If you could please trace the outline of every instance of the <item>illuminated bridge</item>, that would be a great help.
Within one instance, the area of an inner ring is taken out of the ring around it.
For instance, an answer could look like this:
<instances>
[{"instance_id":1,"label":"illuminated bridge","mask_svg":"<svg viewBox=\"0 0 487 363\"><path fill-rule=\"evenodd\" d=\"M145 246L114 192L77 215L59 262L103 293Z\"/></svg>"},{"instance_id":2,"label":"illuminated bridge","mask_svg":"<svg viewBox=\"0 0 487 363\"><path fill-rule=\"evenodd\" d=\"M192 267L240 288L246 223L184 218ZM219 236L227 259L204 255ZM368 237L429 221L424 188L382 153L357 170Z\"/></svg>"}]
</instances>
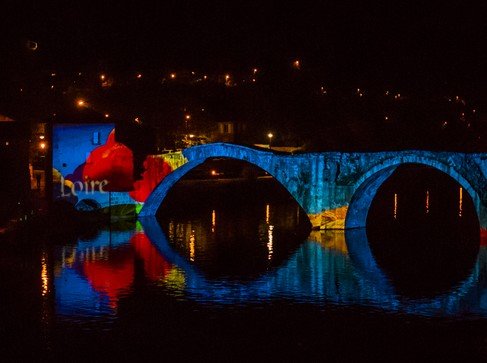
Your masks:
<instances>
[{"instance_id":1,"label":"illuminated bridge","mask_svg":"<svg viewBox=\"0 0 487 363\"><path fill-rule=\"evenodd\" d=\"M227 158L245 161L258 167L271 175L285 187L308 215L313 227L325 229L344 229L365 227L368 210L379 188L398 166L405 164L418 164L432 167L452 177L472 198L482 228L487 230L487 154L483 153L434 152L414 150L387 152L326 152L294 154L284 154L225 143L215 143L189 148L183 151L187 162L166 176L147 199L139 215L141 217L154 216L169 190L189 171L211 158Z\"/></svg>"}]
</instances>

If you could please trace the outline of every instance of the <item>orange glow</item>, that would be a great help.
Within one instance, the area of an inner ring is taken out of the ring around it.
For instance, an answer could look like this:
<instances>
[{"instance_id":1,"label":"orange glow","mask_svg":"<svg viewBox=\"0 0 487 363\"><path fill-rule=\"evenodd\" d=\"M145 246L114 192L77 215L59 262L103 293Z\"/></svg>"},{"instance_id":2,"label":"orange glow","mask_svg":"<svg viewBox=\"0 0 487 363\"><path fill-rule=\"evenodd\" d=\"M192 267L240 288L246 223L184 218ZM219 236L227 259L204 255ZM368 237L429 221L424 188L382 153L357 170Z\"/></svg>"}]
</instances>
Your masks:
<instances>
[{"instance_id":1,"label":"orange glow","mask_svg":"<svg viewBox=\"0 0 487 363\"><path fill-rule=\"evenodd\" d=\"M293 63L293 67L296 69L300 69L301 68L301 64L299 60L295 60Z\"/></svg>"},{"instance_id":2,"label":"orange glow","mask_svg":"<svg viewBox=\"0 0 487 363\"><path fill-rule=\"evenodd\" d=\"M171 73L170 76L171 79L175 79L176 77L176 73Z\"/></svg>"},{"instance_id":3,"label":"orange glow","mask_svg":"<svg viewBox=\"0 0 487 363\"><path fill-rule=\"evenodd\" d=\"M190 250L190 261L195 261L195 240L194 231L192 231L192 234L190 236L190 242L189 246Z\"/></svg>"},{"instance_id":4,"label":"orange glow","mask_svg":"<svg viewBox=\"0 0 487 363\"><path fill-rule=\"evenodd\" d=\"M142 78L142 74L140 73L138 74L137 75L136 77L139 79Z\"/></svg>"},{"instance_id":5,"label":"orange glow","mask_svg":"<svg viewBox=\"0 0 487 363\"><path fill-rule=\"evenodd\" d=\"M398 200L398 196L397 193L394 193L394 206L393 215L394 219L397 219Z\"/></svg>"},{"instance_id":6,"label":"orange glow","mask_svg":"<svg viewBox=\"0 0 487 363\"><path fill-rule=\"evenodd\" d=\"M211 230L213 234L214 233L216 228L216 210L212 210L212 226Z\"/></svg>"},{"instance_id":7,"label":"orange glow","mask_svg":"<svg viewBox=\"0 0 487 363\"><path fill-rule=\"evenodd\" d=\"M39 145L40 148L44 150L46 147L47 146L45 142L41 142Z\"/></svg>"},{"instance_id":8,"label":"orange glow","mask_svg":"<svg viewBox=\"0 0 487 363\"><path fill-rule=\"evenodd\" d=\"M81 99L77 101L77 105L80 107L85 106L86 104L86 102L82 99Z\"/></svg>"},{"instance_id":9,"label":"orange glow","mask_svg":"<svg viewBox=\"0 0 487 363\"><path fill-rule=\"evenodd\" d=\"M42 292L42 296L46 296L49 290L49 280L47 266L46 256L45 252L44 252L41 259L41 272Z\"/></svg>"},{"instance_id":10,"label":"orange glow","mask_svg":"<svg viewBox=\"0 0 487 363\"><path fill-rule=\"evenodd\" d=\"M216 176L214 175L218 175L217 174L216 170L211 170L211 175Z\"/></svg>"},{"instance_id":11,"label":"orange glow","mask_svg":"<svg viewBox=\"0 0 487 363\"><path fill-rule=\"evenodd\" d=\"M461 186L459 189L459 214L458 212L459 217L462 217L463 207L463 189Z\"/></svg>"},{"instance_id":12,"label":"orange glow","mask_svg":"<svg viewBox=\"0 0 487 363\"><path fill-rule=\"evenodd\" d=\"M186 120L190 120L191 119L191 115L190 114L186 114L185 117Z\"/></svg>"},{"instance_id":13,"label":"orange glow","mask_svg":"<svg viewBox=\"0 0 487 363\"><path fill-rule=\"evenodd\" d=\"M106 118L109 118L110 115L107 113L103 116Z\"/></svg>"},{"instance_id":14,"label":"orange glow","mask_svg":"<svg viewBox=\"0 0 487 363\"><path fill-rule=\"evenodd\" d=\"M100 80L104 81L106 77L104 74L101 74L100 76Z\"/></svg>"},{"instance_id":15,"label":"orange glow","mask_svg":"<svg viewBox=\"0 0 487 363\"><path fill-rule=\"evenodd\" d=\"M429 206L430 208L429 201L429 192L427 189L426 194L426 199L425 203L426 213L427 215L429 212Z\"/></svg>"},{"instance_id":16,"label":"orange glow","mask_svg":"<svg viewBox=\"0 0 487 363\"><path fill-rule=\"evenodd\" d=\"M268 260L270 260L272 259L273 251L273 231L274 227L273 225L269 225L268 234L268 241L267 245L268 251Z\"/></svg>"}]
</instances>

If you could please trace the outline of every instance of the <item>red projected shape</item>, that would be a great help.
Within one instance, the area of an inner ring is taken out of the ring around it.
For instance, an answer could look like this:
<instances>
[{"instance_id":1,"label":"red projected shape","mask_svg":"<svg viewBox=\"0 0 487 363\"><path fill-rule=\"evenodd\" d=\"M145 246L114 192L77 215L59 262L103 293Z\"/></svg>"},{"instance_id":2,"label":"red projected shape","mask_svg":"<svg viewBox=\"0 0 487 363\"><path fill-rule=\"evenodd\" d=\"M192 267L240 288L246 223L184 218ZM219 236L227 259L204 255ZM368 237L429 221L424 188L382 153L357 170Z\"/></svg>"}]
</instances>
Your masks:
<instances>
[{"instance_id":1,"label":"red projected shape","mask_svg":"<svg viewBox=\"0 0 487 363\"><path fill-rule=\"evenodd\" d=\"M142 179L135 182L134 185L134 190L130 192L130 197L139 202L144 202L154 189L164 178L167 175L173 170L170 165L160 157L148 155L145 160L143 164L144 168L144 172L142 174Z\"/></svg>"},{"instance_id":2,"label":"red projected shape","mask_svg":"<svg viewBox=\"0 0 487 363\"><path fill-rule=\"evenodd\" d=\"M115 249L110 251L110 255L108 260L85 260L83 263L83 272L92 287L96 290L107 295L112 308L116 308L120 294L130 288L134 278L134 258L132 249L123 248L121 249Z\"/></svg>"},{"instance_id":3,"label":"red projected shape","mask_svg":"<svg viewBox=\"0 0 487 363\"><path fill-rule=\"evenodd\" d=\"M171 269L172 265L166 261L152 244L144 232L139 232L133 235L130 242L135 248L137 254L144 262L144 269L147 277L152 281L156 281L167 276Z\"/></svg>"},{"instance_id":4,"label":"red projected shape","mask_svg":"<svg viewBox=\"0 0 487 363\"><path fill-rule=\"evenodd\" d=\"M112 130L108 137L107 142L103 145L98 147L91 152L86 161L83 171L83 179L87 182L93 181L100 182L105 181L109 183L103 189L106 191L128 191L133 189L133 154L130 149L121 143L115 142L115 130Z\"/></svg>"}]
</instances>

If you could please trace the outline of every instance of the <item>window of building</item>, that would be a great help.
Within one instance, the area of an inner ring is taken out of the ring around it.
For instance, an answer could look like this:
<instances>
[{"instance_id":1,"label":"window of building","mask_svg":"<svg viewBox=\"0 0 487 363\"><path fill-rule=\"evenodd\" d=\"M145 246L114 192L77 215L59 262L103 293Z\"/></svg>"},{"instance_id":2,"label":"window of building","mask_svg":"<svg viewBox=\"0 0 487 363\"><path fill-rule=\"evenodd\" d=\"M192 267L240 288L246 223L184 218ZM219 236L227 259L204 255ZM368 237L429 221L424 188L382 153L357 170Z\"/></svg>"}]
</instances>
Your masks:
<instances>
[{"instance_id":1,"label":"window of building","mask_svg":"<svg viewBox=\"0 0 487 363\"><path fill-rule=\"evenodd\" d=\"M95 145L100 145L100 132L98 131L94 131L96 132L93 132L92 144Z\"/></svg>"}]
</instances>

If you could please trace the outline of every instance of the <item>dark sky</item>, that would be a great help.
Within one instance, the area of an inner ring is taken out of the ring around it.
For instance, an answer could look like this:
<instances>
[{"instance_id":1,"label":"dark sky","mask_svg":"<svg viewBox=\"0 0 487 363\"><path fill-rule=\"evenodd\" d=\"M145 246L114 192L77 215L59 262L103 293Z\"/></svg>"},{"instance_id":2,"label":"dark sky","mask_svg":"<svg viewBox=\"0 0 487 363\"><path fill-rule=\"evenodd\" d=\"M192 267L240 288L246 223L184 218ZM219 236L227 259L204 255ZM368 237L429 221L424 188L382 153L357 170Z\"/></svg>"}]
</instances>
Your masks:
<instances>
[{"instance_id":1,"label":"dark sky","mask_svg":"<svg viewBox=\"0 0 487 363\"><path fill-rule=\"evenodd\" d=\"M404 82L413 84L450 82L481 89L485 82L485 66L487 62L487 14L485 6L468 4L464 1L404 2L385 1L380 4L355 4L345 1L324 1L307 4L302 1L287 2L239 1L132 1L127 6L120 1L94 1L63 1L58 5L28 2L6 1L2 17L2 52L8 52L10 58L17 56L18 49L27 38L38 42L37 62L46 68L76 69L80 67L88 69L110 67L125 70L163 69L181 67L222 71L256 66L277 68L286 66L295 57L301 58L304 66L315 69L326 77L337 82Z\"/></svg>"}]
</instances>

